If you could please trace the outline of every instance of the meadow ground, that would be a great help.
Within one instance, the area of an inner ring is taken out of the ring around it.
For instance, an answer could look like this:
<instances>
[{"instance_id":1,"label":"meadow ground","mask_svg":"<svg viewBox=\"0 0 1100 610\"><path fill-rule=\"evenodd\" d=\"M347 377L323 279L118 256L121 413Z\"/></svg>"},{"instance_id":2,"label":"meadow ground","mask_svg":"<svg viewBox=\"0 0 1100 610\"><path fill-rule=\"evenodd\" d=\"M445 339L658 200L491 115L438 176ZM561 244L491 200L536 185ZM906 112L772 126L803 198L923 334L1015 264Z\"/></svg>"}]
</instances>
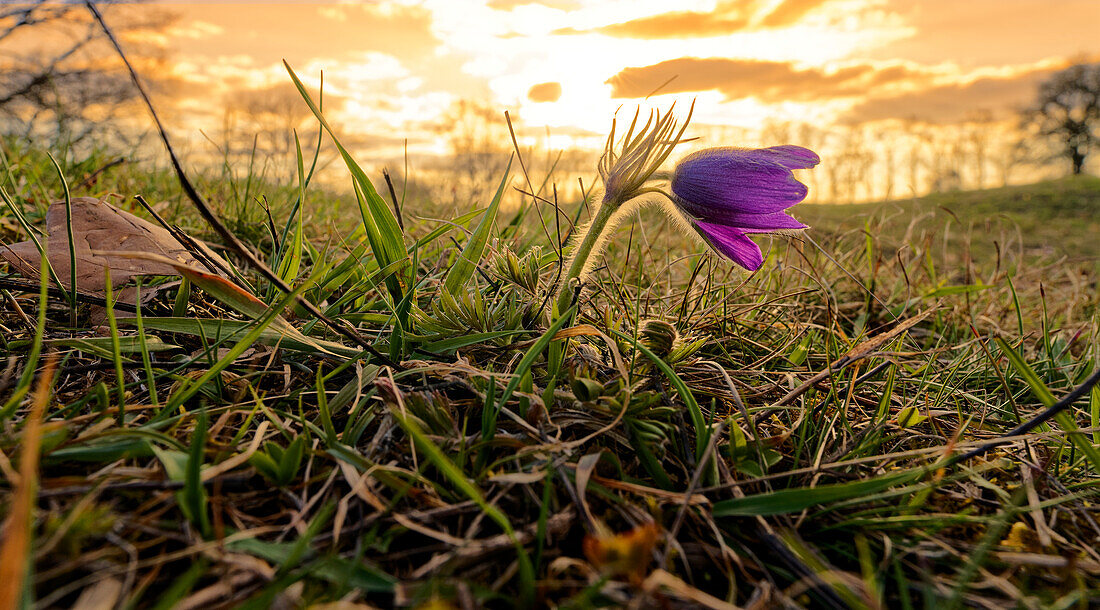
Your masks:
<instances>
[{"instance_id":1,"label":"meadow ground","mask_svg":"<svg viewBox=\"0 0 1100 610\"><path fill-rule=\"evenodd\" d=\"M584 206L551 207L503 188L519 211L480 201L444 220L421 204L364 196L364 207L299 184L273 185L244 171L208 175L198 185L235 233L270 267L329 318L352 325L370 348L359 347L262 278L198 219L170 174L117 165L86 181L107 156L62 165L73 196L120 193L119 206L149 217L130 197L142 194L163 217L215 245L240 273L227 280L190 272L185 283L149 283L140 323L124 305L105 311L102 296L44 289L13 272L1 278L4 374L0 380L0 507L6 520L0 575L29 606L154 608L434 606L835 607L1083 607L1100 603L1100 528L1095 511L1100 466L1100 391L1093 389L1057 419L977 457L956 459L1036 415L1099 367L1100 181L1091 177L877 204L796 207L813 240L761 238L771 248L762 270L750 275L708 254L654 212L620 228L570 321L547 316L564 240ZM44 152L6 141L0 180L7 201L0 218L5 244L27 238L21 222L42 227L47 206L65 192ZM393 202L401 211L398 231L384 229ZM513 164L513 186L530 184Z\"/></svg>"}]
</instances>

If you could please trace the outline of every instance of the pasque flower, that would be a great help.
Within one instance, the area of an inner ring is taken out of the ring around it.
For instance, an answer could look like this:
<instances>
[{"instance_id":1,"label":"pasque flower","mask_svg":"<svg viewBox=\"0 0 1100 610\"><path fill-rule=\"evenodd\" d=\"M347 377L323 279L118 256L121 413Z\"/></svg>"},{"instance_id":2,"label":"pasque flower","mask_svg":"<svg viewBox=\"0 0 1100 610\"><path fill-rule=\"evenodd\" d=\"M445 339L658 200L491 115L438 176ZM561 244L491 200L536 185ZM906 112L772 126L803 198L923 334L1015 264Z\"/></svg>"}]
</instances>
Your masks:
<instances>
[{"instance_id":1,"label":"pasque flower","mask_svg":"<svg viewBox=\"0 0 1100 610\"><path fill-rule=\"evenodd\" d=\"M690 110L687 119L679 124L670 112L652 114L647 122L640 125L637 114L617 147L614 124L598 167L604 187L603 195L596 203L591 223L577 231L568 268L559 289L557 309L563 313L573 297L577 281L583 281L614 228L635 208L650 203L657 203L691 227L715 251L751 271L759 269L763 262L761 250L748 236L755 233L789 232L807 228L785 211L806 198L808 188L794 177L793 170L812 168L820 162L818 155L805 148L789 145L758 149L730 148L710 148L693 153L679 161L671 175L658 171L677 145L686 141L683 136L691 114ZM667 178L667 185L654 183Z\"/></svg>"},{"instance_id":2,"label":"pasque flower","mask_svg":"<svg viewBox=\"0 0 1100 610\"><path fill-rule=\"evenodd\" d=\"M807 228L784 211L805 199L808 191L806 186L794 178L791 170L811 168L820 162L818 155L805 148L787 145L761 149L717 148L702 150L687 156L677 164L670 181L671 201L700 236L715 250L748 270L758 270L763 261L760 249L747 234L791 231Z\"/></svg>"}]
</instances>

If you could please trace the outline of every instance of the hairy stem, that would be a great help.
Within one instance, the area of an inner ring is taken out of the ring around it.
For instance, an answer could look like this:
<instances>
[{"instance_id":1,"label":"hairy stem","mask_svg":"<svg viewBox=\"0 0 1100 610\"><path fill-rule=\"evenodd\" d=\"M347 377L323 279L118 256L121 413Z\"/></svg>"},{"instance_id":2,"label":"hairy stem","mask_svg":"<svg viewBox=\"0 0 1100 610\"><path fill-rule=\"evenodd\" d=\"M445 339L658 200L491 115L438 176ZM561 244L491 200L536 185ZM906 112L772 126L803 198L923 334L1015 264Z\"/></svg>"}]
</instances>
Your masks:
<instances>
[{"instance_id":1,"label":"hairy stem","mask_svg":"<svg viewBox=\"0 0 1100 610\"><path fill-rule=\"evenodd\" d=\"M599 206L591 222L581 235L580 242L574 250L569 265L567 273L559 285L556 312L557 316L569 308L573 297L573 280L586 274L589 267L589 260L603 251L607 241L605 233L611 220L619 210L621 202L617 198L608 200L606 196Z\"/></svg>"}]
</instances>

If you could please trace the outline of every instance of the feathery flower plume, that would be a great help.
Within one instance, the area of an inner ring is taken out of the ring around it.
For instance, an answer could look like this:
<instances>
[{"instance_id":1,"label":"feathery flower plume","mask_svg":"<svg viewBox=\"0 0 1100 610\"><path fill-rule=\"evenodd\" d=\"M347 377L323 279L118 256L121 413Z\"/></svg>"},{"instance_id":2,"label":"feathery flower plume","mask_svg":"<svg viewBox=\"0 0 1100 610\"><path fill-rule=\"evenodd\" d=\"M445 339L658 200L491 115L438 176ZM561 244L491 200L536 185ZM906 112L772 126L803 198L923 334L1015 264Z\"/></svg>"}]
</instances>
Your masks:
<instances>
[{"instance_id":1,"label":"feathery flower plume","mask_svg":"<svg viewBox=\"0 0 1100 610\"><path fill-rule=\"evenodd\" d=\"M663 192L658 189L646 185L670 155L677 144L683 142L682 137L694 108L694 103L682 125L676 121L671 108L668 113L652 112L644 124L639 125L640 109L635 115L622 139L616 148L616 121L613 121L604 152L599 161L598 169L603 185L603 196L593 211L592 221L577 232L578 238L565 274L559 287L558 311L562 312L568 307L577 281L589 272L597 254L602 251L610 234L625 215L621 213L627 203L648 193Z\"/></svg>"}]
</instances>

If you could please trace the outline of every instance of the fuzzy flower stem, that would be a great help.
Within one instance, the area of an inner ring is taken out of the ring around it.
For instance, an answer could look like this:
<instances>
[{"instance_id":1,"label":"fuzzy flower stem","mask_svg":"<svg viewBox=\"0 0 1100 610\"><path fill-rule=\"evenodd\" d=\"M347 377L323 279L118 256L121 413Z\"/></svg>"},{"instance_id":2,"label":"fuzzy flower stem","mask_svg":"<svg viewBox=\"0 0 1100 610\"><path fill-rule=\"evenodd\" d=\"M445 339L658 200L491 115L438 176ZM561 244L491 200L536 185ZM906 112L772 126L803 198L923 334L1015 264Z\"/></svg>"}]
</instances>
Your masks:
<instances>
[{"instance_id":1,"label":"fuzzy flower stem","mask_svg":"<svg viewBox=\"0 0 1100 610\"><path fill-rule=\"evenodd\" d=\"M624 207L640 196L657 190L646 186L682 139L691 115L690 109L686 120L681 125L676 121L670 109L668 113L652 112L644 123L640 123L640 109L636 114L616 147L615 120L607 140L606 149L597 164L605 194L588 227L584 229L579 243L574 249L568 270L559 287L555 316L568 309L574 294L574 280L582 279L591 268L591 262L603 251L609 235L624 216Z\"/></svg>"},{"instance_id":2,"label":"fuzzy flower stem","mask_svg":"<svg viewBox=\"0 0 1100 610\"><path fill-rule=\"evenodd\" d=\"M574 249L567 273L560 283L557 302L557 315L567 310L572 302L574 289L573 280L582 277L588 265L589 260L594 256L598 256L602 249L601 244L607 243L602 238L611 220L619 210L621 202L614 199L605 198L599 206L592 220L580 238L580 242Z\"/></svg>"}]
</instances>

